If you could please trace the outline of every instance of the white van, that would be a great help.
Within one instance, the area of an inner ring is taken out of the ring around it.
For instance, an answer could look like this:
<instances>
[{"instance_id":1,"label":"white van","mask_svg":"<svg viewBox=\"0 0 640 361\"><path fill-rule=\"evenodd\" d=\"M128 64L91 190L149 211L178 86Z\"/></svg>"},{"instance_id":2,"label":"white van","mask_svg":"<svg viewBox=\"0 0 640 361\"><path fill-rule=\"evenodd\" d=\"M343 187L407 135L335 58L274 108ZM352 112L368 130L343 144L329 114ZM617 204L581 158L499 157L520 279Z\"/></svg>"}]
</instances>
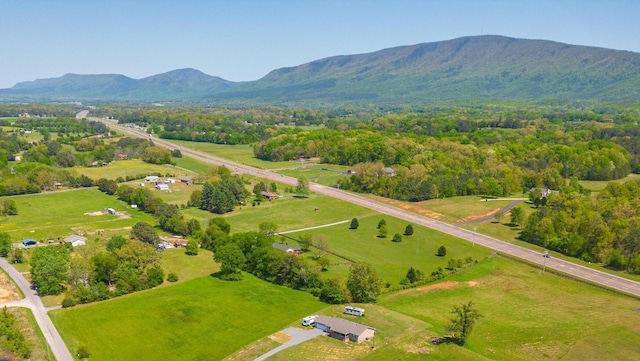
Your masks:
<instances>
[{"instance_id":1,"label":"white van","mask_svg":"<svg viewBox=\"0 0 640 361\"><path fill-rule=\"evenodd\" d=\"M305 326L310 326L314 324L316 319L319 316L315 315L311 315L313 316L308 316L303 318L302 325Z\"/></svg>"},{"instance_id":2,"label":"white van","mask_svg":"<svg viewBox=\"0 0 640 361\"><path fill-rule=\"evenodd\" d=\"M363 317L365 315L365 311L364 309L350 306L346 306L344 312L346 314Z\"/></svg>"}]
</instances>

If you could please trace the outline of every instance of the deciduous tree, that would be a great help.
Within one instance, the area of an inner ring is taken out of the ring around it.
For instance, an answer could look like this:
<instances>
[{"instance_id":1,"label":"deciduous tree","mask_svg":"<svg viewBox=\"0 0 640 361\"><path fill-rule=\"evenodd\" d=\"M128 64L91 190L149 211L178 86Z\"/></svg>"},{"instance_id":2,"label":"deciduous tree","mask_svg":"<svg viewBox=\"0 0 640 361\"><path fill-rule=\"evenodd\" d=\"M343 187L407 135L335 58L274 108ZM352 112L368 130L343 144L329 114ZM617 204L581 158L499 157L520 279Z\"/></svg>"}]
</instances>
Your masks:
<instances>
[{"instance_id":1,"label":"deciduous tree","mask_svg":"<svg viewBox=\"0 0 640 361\"><path fill-rule=\"evenodd\" d=\"M451 337L457 344L463 345L471 332L478 318L482 317L480 314L473 306L472 300L469 303L458 306L454 306L451 312L454 316L451 318L450 323L447 328L452 333Z\"/></svg>"},{"instance_id":2,"label":"deciduous tree","mask_svg":"<svg viewBox=\"0 0 640 361\"><path fill-rule=\"evenodd\" d=\"M374 302L380 293L381 287L381 281L374 267L368 263L360 262L352 264L347 281L347 287L351 294L353 302L362 302L360 303Z\"/></svg>"}]
</instances>

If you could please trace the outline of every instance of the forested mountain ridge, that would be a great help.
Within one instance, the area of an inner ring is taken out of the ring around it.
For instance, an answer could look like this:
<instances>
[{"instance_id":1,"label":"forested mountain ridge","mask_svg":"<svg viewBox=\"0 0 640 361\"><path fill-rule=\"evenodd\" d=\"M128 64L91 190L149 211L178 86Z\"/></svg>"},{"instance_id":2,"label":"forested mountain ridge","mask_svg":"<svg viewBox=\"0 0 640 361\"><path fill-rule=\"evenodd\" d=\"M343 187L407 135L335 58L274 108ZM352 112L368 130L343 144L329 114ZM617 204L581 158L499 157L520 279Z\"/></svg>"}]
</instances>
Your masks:
<instances>
[{"instance_id":1,"label":"forested mountain ridge","mask_svg":"<svg viewBox=\"0 0 640 361\"><path fill-rule=\"evenodd\" d=\"M492 99L510 99L535 100L539 99L621 101L639 99L640 92L640 54L633 52L564 44L550 41L517 39L500 36L487 35L460 38L451 40L390 48L370 53L329 57L297 66L277 69L256 81L238 83L207 75L193 69L182 69L138 80L118 75L78 75L68 74L62 77L20 83L12 88L0 90L2 97L36 97L114 100L161 101L181 99L196 102L229 103L312 104L368 103L391 104L421 104L457 100Z\"/></svg>"}]
</instances>

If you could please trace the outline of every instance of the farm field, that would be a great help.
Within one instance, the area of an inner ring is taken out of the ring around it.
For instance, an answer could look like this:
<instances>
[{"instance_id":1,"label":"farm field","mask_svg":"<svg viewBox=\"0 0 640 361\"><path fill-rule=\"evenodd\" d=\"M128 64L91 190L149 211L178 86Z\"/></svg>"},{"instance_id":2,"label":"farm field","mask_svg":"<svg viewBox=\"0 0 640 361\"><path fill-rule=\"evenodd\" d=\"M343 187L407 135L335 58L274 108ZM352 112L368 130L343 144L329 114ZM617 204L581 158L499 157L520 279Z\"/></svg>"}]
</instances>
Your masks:
<instances>
[{"instance_id":1,"label":"farm field","mask_svg":"<svg viewBox=\"0 0 640 361\"><path fill-rule=\"evenodd\" d=\"M288 324L316 311L325 306L309 294L266 283L246 274L241 282L226 282L213 277L206 276L170 286L129 295L96 304L52 311L49 315L72 351L83 345L91 352L91 360L160 360L175 357L186 360L219 360L252 342L280 330Z\"/></svg>"},{"instance_id":2,"label":"farm field","mask_svg":"<svg viewBox=\"0 0 640 361\"><path fill-rule=\"evenodd\" d=\"M77 189L73 190L12 197L16 203L19 214L0 219L0 231L6 231L16 243L25 238L33 238L40 241L50 239L63 238L80 230L87 232L93 232L98 229L104 229L106 238L137 223L142 221L155 224L154 218L150 215L135 209L131 209L123 202L92 188L93 189ZM94 215L87 214L93 212L101 212L103 208L113 208L123 215L116 215L106 214Z\"/></svg>"}]
</instances>

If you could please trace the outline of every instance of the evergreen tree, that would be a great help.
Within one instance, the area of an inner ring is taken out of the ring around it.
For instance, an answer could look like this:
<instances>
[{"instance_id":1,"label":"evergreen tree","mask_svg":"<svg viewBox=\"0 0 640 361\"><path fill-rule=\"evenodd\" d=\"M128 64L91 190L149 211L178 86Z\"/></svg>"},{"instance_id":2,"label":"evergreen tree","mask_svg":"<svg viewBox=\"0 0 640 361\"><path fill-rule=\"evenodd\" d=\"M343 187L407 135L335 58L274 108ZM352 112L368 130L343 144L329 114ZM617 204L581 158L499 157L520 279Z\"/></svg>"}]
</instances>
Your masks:
<instances>
[{"instance_id":1,"label":"evergreen tree","mask_svg":"<svg viewBox=\"0 0 640 361\"><path fill-rule=\"evenodd\" d=\"M411 224L408 224L405 229L404 234L404 235L409 236L413 235L414 232L413 227Z\"/></svg>"},{"instance_id":2,"label":"evergreen tree","mask_svg":"<svg viewBox=\"0 0 640 361\"><path fill-rule=\"evenodd\" d=\"M357 218L353 218L351 221L349 229L358 229L359 225L359 222Z\"/></svg>"}]
</instances>

